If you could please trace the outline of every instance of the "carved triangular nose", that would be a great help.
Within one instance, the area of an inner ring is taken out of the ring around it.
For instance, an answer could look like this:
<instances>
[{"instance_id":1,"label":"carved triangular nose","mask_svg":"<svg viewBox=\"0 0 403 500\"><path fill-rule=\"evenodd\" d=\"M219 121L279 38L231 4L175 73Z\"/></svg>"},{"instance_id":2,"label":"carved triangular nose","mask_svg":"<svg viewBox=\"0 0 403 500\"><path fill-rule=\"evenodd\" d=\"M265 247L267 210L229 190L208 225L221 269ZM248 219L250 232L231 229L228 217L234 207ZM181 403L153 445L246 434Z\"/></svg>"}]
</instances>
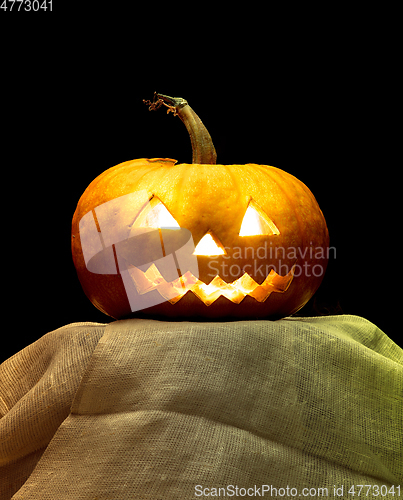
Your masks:
<instances>
[{"instance_id":1,"label":"carved triangular nose","mask_svg":"<svg viewBox=\"0 0 403 500\"><path fill-rule=\"evenodd\" d=\"M215 256L220 255L225 255L226 253L224 247L212 231L208 231L199 242L194 250L193 255Z\"/></svg>"}]
</instances>

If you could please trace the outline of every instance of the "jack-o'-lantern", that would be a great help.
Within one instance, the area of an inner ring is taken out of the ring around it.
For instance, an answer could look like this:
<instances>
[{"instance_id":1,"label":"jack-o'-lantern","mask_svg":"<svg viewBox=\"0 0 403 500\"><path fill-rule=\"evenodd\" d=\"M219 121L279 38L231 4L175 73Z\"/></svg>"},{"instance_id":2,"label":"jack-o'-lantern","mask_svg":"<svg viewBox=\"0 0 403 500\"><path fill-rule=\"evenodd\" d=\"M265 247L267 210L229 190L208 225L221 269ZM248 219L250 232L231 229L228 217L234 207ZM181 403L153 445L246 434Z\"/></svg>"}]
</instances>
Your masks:
<instances>
[{"instance_id":1,"label":"jack-o'-lantern","mask_svg":"<svg viewBox=\"0 0 403 500\"><path fill-rule=\"evenodd\" d=\"M296 312L310 299L320 285L327 265L329 237L325 219L313 195L305 185L293 176L275 167L255 164L237 165L216 165L216 154L210 135L196 114L184 99L156 94L156 100L147 102L152 110L164 105L182 119L190 135L193 151L193 164L180 164L169 158L139 159L122 163L105 171L90 184L79 201L72 223L72 250L74 263L84 291L93 304L106 314L118 319L138 315L191 319L202 318L279 318Z\"/></svg>"}]
</instances>

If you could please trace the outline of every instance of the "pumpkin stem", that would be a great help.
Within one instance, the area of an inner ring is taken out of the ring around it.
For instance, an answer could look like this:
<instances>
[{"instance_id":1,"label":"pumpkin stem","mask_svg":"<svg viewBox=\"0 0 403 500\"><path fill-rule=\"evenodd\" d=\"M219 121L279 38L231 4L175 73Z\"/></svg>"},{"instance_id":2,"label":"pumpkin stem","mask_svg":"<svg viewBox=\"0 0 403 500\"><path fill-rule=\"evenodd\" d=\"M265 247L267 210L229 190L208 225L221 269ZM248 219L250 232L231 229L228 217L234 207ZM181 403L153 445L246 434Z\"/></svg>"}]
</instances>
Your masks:
<instances>
[{"instance_id":1,"label":"pumpkin stem","mask_svg":"<svg viewBox=\"0 0 403 500\"><path fill-rule=\"evenodd\" d=\"M186 127L190 136L193 152L192 163L203 164L216 164L216 152L210 135L206 128L198 116L188 104L186 100L182 98L170 97L154 92L154 101L142 100L149 106L149 110L156 110L163 105L167 107L169 112L173 112L174 116L178 115Z\"/></svg>"}]
</instances>

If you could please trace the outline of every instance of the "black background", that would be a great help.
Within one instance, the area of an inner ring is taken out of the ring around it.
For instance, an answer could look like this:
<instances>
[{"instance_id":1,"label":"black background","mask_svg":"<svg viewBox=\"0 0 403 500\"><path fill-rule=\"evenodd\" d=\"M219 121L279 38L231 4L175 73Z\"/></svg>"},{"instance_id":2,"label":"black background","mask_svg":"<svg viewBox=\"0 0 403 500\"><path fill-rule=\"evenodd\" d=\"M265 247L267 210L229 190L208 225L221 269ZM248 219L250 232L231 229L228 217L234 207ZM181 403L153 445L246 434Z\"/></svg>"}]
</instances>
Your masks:
<instances>
[{"instance_id":1,"label":"black background","mask_svg":"<svg viewBox=\"0 0 403 500\"><path fill-rule=\"evenodd\" d=\"M8 29L2 33L2 152L3 317L0 361L54 329L73 322L92 321L105 323L113 320L95 309L82 292L71 258L70 241L71 220L78 200L90 182L107 168L127 160L144 157L168 157L191 163L191 145L183 122L161 109L150 113L141 100L152 99L154 91L185 98L202 119L214 141L220 163L256 163L273 165L298 177L312 190L325 216L337 258L331 260L315 304L311 302L300 314L312 315L326 311L363 316L378 325L393 341L403 346L396 318L400 312L400 201L398 194L400 159L390 154L398 139L394 118L396 97L394 67L386 49L379 46L379 37L369 30L356 31L357 24L343 24L295 34L285 21L281 35L273 34L273 21L260 30L254 29L253 21L245 27L241 19L224 34L217 23L201 30L166 21L157 26L138 14L125 23L124 14L116 21L105 16L97 19L90 13L62 13L56 3L52 13L22 14L0 12L0 24ZM170 42L177 43L176 48L167 48Z\"/></svg>"}]
</instances>

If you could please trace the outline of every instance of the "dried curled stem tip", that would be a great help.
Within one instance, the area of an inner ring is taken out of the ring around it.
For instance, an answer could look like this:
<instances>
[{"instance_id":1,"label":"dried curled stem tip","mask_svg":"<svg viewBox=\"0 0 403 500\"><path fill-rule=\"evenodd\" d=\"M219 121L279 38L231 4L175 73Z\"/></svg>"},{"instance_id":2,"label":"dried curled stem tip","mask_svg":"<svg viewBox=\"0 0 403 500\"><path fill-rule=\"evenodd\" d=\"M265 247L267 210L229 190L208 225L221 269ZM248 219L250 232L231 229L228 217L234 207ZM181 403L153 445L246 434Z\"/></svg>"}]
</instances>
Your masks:
<instances>
[{"instance_id":1,"label":"dried curled stem tip","mask_svg":"<svg viewBox=\"0 0 403 500\"><path fill-rule=\"evenodd\" d=\"M159 109L163 103L163 101L159 99L155 101L156 100L152 101L143 99L143 103L145 103L148 107L149 105L149 111L153 111Z\"/></svg>"},{"instance_id":2,"label":"dried curled stem tip","mask_svg":"<svg viewBox=\"0 0 403 500\"><path fill-rule=\"evenodd\" d=\"M162 94L159 94L155 92L153 101L147 100L143 100L144 103L149 106L149 110L152 111L159 109L163 105L167 107L167 113L173 112L175 117L178 113L177 110L189 104L187 102L185 99L181 98L170 97Z\"/></svg>"},{"instance_id":3,"label":"dried curled stem tip","mask_svg":"<svg viewBox=\"0 0 403 500\"><path fill-rule=\"evenodd\" d=\"M216 164L216 152L210 135L198 116L183 98L171 97L154 92L154 101L146 100L142 101L149 106L149 111L157 110L163 105L168 108L167 113L173 112L174 116L178 115L185 125L189 133L191 141L193 153L192 163L205 164Z\"/></svg>"}]
</instances>

